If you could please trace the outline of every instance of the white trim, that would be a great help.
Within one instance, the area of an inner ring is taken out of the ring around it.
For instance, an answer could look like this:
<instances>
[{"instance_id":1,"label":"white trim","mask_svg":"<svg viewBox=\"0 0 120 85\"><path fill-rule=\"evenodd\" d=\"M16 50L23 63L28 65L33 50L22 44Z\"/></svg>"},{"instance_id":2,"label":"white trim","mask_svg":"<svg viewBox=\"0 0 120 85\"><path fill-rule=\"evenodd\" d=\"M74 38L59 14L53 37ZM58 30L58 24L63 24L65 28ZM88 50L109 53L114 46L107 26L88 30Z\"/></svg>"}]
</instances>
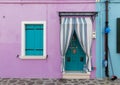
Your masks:
<instances>
[{"instance_id":1,"label":"white trim","mask_svg":"<svg viewBox=\"0 0 120 85\"><path fill-rule=\"evenodd\" d=\"M44 56L20 56L20 59L46 59L48 57Z\"/></svg>"},{"instance_id":2,"label":"white trim","mask_svg":"<svg viewBox=\"0 0 120 85\"><path fill-rule=\"evenodd\" d=\"M46 59L46 55L47 57L46 52L46 22L44 21L22 21L22 25L21 36L21 54L20 58L23 59ZM26 56L25 53L25 24L43 24L44 29L43 27L44 35L44 37L43 40L44 38L43 42L44 46L42 47L44 48L43 51L43 56Z\"/></svg>"}]
</instances>

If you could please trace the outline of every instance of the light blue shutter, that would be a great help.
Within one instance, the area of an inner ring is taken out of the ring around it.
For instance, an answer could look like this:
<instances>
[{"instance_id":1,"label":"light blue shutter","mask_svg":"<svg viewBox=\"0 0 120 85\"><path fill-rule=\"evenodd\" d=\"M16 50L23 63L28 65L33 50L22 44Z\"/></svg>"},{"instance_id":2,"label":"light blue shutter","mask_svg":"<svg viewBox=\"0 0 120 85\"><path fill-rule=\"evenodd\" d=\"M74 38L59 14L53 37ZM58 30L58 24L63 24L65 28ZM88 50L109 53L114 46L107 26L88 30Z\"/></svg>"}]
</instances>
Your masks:
<instances>
[{"instance_id":1,"label":"light blue shutter","mask_svg":"<svg viewBox=\"0 0 120 85\"><path fill-rule=\"evenodd\" d=\"M28 24L28 26L26 23L25 28L25 36L26 34L25 39L26 40L25 45L26 46L25 53L27 55L34 55L34 43L35 45L34 39L35 35L33 26Z\"/></svg>"},{"instance_id":2,"label":"light blue shutter","mask_svg":"<svg viewBox=\"0 0 120 85\"><path fill-rule=\"evenodd\" d=\"M26 32L25 36L26 34L26 44L25 42L26 47L25 54L29 56L42 56L43 54L43 25L41 24L26 24L25 26L26 30L25 34Z\"/></svg>"},{"instance_id":3,"label":"light blue shutter","mask_svg":"<svg viewBox=\"0 0 120 85\"><path fill-rule=\"evenodd\" d=\"M35 55L43 55L43 25L42 24L40 25L36 25L35 36Z\"/></svg>"}]
</instances>

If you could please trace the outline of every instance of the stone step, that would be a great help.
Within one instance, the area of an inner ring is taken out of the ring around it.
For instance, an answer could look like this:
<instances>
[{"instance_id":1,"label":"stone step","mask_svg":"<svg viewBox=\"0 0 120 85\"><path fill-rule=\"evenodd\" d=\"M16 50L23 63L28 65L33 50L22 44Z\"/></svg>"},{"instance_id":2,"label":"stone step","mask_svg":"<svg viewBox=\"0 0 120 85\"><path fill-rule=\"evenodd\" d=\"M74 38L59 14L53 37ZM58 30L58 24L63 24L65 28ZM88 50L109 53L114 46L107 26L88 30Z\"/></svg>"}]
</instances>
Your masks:
<instances>
[{"instance_id":1,"label":"stone step","mask_svg":"<svg viewBox=\"0 0 120 85\"><path fill-rule=\"evenodd\" d=\"M90 74L88 73L63 73L63 78L66 79L90 79Z\"/></svg>"}]
</instances>

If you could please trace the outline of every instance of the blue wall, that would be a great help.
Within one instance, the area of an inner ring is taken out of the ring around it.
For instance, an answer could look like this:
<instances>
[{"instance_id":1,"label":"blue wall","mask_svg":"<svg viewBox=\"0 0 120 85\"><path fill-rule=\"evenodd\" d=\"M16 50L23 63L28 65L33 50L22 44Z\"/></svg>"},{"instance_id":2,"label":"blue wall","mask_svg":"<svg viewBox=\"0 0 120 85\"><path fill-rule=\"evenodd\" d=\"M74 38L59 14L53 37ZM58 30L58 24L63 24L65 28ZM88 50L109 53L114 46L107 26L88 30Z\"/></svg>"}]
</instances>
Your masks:
<instances>
[{"instance_id":1,"label":"blue wall","mask_svg":"<svg viewBox=\"0 0 120 85\"><path fill-rule=\"evenodd\" d=\"M98 16L96 18L96 36L97 36L96 40L97 44L96 49L97 49L96 58L97 59L96 62L97 68L96 73L96 77L99 78L104 78L105 76L104 70L105 70L103 65L102 64L102 63L104 59L104 53L105 55L104 48L104 36L105 20L105 6L104 1L106 0L101 0L101 2L96 3L96 11L98 12ZM120 79L120 54L116 53L116 20L119 16L120 19L120 12L118 8L120 8L120 0L110 0L109 3L110 1L109 6L109 27L111 28L111 32L109 33L109 37L108 39L110 51L113 65L113 67L115 75L119 77ZM111 70L110 63L109 64L110 76L112 76ZM116 2L118 3L115 3Z\"/></svg>"}]
</instances>

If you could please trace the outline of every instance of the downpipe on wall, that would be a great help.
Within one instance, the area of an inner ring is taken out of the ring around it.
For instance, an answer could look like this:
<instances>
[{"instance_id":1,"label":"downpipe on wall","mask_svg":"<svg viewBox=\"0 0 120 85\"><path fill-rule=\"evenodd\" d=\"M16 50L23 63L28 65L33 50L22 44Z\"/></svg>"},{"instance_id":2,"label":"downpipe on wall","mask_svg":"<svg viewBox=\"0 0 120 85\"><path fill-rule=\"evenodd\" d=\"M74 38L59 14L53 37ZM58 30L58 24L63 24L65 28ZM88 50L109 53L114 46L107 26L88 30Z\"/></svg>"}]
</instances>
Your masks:
<instances>
[{"instance_id":1,"label":"downpipe on wall","mask_svg":"<svg viewBox=\"0 0 120 85\"><path fill-rule=\"evenodd\" d=\"M109 18L108 20L109 16L109 13L108 15L109 10L108 9L109 5L109 1L107 0L105 2L105 17L106 17L105 21L106 19L105 24L105 63L104 61L105 67L105 76L109 78L109 73L108 62L108 58L109 58L111 66L112 73L112 75L113 73L112 78L109 79L114 80L118 79L116 78L118 77L114 75L113 66L110 53L110 50L108 46L109 42L108 44L108 33L110 32L109 23ZM109 55L108 56L108 54L109 54Z\"/></svg>"},{"instance_id":2,"label":"downpipe on wall","mask_svg":"<svg viewBox=\"0 0 120 85\"><path fill-rule=\"evenodd\" d=\"M106 19L105 24L105 63L104 61L105 65L105 76L108 77L109 77L108 63L108 33L110 32L107 31L108 27L108 0L106 0L105 3L105 14L106 18L105 21Z\"/></svg>"}]
</instances>

